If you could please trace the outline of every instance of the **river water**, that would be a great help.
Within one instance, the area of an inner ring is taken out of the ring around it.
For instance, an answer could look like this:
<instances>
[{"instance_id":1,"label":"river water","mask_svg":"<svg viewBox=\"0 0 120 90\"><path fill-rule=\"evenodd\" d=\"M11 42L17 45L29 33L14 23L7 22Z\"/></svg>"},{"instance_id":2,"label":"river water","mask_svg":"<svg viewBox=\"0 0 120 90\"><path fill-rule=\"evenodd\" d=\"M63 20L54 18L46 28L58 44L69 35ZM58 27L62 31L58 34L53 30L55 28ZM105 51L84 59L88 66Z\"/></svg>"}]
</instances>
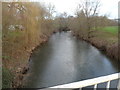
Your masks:
<instances>
[{"instance_id":1,"label":"river water","mask_svg":"<svg viewBox=\"0 0 120 90\"><path fill-rule=\"evenodd\" d=\"M73 82L84 80L106 75L112 74L118 72L118 66L116 62L112 62L114 61L107 57L97 49L91 45L72 36L71 32L63 32L59 33L59 32L53 35L52 35L48 42L40 47L36 50L34 52L31 57L30 62L30 67L29 76L25 79L27 79L27 83L25 84L27 88L44 88L57 85L70 83ZM104 85L102 85L98 87L104 87Z\"/></svg>"}]
</instances>

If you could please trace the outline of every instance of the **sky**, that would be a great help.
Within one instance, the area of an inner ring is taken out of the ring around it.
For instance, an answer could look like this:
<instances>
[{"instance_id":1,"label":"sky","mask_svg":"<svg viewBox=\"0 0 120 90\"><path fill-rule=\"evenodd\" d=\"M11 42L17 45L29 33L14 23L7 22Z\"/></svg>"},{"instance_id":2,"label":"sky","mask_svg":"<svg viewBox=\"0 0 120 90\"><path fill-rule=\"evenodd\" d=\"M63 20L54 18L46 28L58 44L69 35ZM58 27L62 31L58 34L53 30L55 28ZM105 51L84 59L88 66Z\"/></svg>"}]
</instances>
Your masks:
<instances>
[{"instance_id":1,"label":"sky","mask_svg":"<svg viewBox=\"0 0 120 90\"><path fill-rule=\"evenodd\" d=\"M39 0L40 2L44 2L46 4L50 3L54 5L55 5L56 11L59 13L67 12L69 15L74 15L75 13L76 8L81 1L82 0ZM113 19L118 18L118 3L120 0L100 0L101 4L101 7L99 13L100 11L100 15L106 15L110 18Z\"/></svg>"},{"instance_id":2,"label":"sky","mask_svg":"<svg viewBox=\"0 0 120 90\"><path fill-rule=\"evenodd\" d=\"M65 12L69 15L70 15L74 16L76 9L78 5L81 1L82 0L30 0L33 1L38 1L44 3L46 5L48 5L50 2L53 6L54 4L57 12L57 13L61 13ZM101 4L101 7L99 13L101 15L106 15L111 19L117 19L118 17L118 3L120 0L99 0Z\"/></svg>"}]
</instances>

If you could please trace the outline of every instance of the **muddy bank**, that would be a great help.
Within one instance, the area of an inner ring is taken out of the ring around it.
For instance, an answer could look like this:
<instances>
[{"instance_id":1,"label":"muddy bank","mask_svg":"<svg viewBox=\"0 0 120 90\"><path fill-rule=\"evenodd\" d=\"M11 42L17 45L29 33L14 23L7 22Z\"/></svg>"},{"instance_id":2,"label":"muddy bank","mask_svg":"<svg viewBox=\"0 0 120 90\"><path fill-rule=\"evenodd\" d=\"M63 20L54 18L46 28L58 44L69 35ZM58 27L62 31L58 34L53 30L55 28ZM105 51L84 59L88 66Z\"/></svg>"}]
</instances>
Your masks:
<instances>
[{"instance_id":1,"label":"muddy bank","mask_svg":"<svg viewBox=\"0 0 120 90\"><path fill-rule=\"evenodd\" d=\"M107 55L109 57L112 59L117 60L115 61L120 61L119 56L118 49L119 51L118 44L117 42L112 44L110 44L104 40L99 39L95 37L90 39L83 37L82 37L77 33L73 32L73 36L75 36L79 39L83 40L91 44Z\"/></svg>"}]
</instances>

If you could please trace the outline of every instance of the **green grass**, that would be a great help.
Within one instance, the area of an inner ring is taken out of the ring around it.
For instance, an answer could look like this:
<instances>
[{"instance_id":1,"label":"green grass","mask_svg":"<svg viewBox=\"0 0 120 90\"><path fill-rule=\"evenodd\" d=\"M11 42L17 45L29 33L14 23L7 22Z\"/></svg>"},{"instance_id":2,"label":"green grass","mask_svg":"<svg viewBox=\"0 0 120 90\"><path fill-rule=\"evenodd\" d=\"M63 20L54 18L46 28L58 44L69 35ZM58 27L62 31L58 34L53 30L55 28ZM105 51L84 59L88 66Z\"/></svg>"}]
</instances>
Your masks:
<instances>
[{"instance_id":1,"label":"green grass","mask_svg":"<svg viewBox=\"0 0 120 90\"><path fill-rule=\"evenodd\" d=\"M6 68L4 66L2 69L2 88L11 88L11 85L13 77L12 73Z\"/></svg>"},{"instance_id":2,"label":"green grass","mask_svg":"<svg viewBox=\"0 0 120 90\"><path fill-rule=\"evenodd\" d=\"M18 31L13 31L15 32L9 32L8 36L9 35L11 37L17 37L21 36L22 32Z\"/></svg>"},{"instance_id":3,"label":"green grass","mask_svg":"<svg viewBox=\"0 0 120 90\"><path fill-rule=\"evenodd\" d=\"M108 26L100 29L104 31L106 32L109 32L114 34L118 34L118 26Z\"/></svg>"},{"instance_id":4,"label":"green grass","mask_svg":"<svg viewBox=\"0 0 120 90\"><path fill-rule=\"evenodd\" d=\"M118 26L108 26L104 27L98 28L98 31L95 33L96 37L102 40L102 39L105 40L110 44L118 42Z\"/></svg>"}]
</instances>

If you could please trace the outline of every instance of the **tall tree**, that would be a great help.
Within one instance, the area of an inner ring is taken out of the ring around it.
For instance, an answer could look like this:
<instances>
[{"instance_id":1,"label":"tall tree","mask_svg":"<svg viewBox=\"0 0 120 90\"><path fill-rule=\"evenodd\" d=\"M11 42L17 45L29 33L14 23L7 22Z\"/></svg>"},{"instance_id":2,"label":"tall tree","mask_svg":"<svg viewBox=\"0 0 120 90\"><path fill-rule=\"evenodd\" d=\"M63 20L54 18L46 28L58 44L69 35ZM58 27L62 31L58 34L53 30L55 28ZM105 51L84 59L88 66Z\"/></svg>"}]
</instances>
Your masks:
<instances>
[{"instance_id":1,"label":"tall tree","mask_svg":"<svg viewBox=\"0 0 120 90\"><path fill-rule=\"evenodd\" d=\"M94 21L95 17L93 20L93 17L98 16L100 4L100 1L96 0L84 0L83 2L79 4L77 9L77 13L76 13L78 17L80 16L81 12L82 10L82 12L85 16L86 20L86 24L85 24L87 28L88 33L87 38L91 38L90 34L92 31L91 32L93 25L92 27L93 24L91 23L94 23L95 19Z\"/></svg>"}]
</instances>

